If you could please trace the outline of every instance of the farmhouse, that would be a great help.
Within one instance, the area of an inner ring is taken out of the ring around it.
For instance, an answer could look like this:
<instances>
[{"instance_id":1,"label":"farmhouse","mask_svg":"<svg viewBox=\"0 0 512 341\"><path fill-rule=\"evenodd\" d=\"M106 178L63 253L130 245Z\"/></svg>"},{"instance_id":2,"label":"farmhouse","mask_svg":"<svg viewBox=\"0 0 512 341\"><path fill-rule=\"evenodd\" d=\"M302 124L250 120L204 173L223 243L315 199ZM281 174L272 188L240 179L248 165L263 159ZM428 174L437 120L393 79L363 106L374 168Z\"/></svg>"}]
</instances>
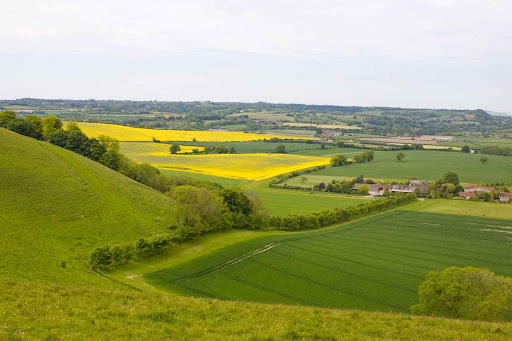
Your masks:
<instances>
[{"instance_id":1,"label":"farmhouse","mask_svg":"<svg viewBox=\"0 0 512 341\"><path fill-rule=\"evenodd\" d=\"M476 196L476 193L474 192L460 192L459 194L459 198L462 199L468 200L472 197Z\"/></svg>"},{"instance_id":2,"label":"farmhouse","mask_svg":"<svg viewBox=\"0 0 512 341\"><path fill-rule=\"evenodd\" d=\"M506 203L512 201L512 193L506 192L503 192L499 193L499 198L500 202Z\"/></svg>"},{"instance_id":3,"label":"farmhouse","mask_svg":"<svg viewBox=\"0 0 512 341\"><path fill-rule=\"evenodd\" d=\"M410 180L408 185L393 185L391 191L393 192L412 193L418 191L418 192L423 194L428 192L428 181L420 180Z\"/></svg>"},{"instance_id":4,"label":"farmhouse","mask_svg":"<svg viewBox=\"0 0 512 341\"><path fill-rule=\"evenodd\" d=\"M358 191L361 187L365 185L369 187L369 194L374 195L379 195L383 194L384 190L387 189L391 190L393 186L392 185L382 184L372 184L356 183L352 189L354 192Z\"/></svg>"},{"instance_id":5,"label":"farmhouse","mask_svg":"<svg viewBox=\"0 0 512 341\"><path fill-rule=\"evenodd\" d=\"M483 186L479 186L469 185L465 187L465 192L474 192L478 193L487 192L491 192L495 190L495 188L493 187Z\"/></svg>"}]
</instances>

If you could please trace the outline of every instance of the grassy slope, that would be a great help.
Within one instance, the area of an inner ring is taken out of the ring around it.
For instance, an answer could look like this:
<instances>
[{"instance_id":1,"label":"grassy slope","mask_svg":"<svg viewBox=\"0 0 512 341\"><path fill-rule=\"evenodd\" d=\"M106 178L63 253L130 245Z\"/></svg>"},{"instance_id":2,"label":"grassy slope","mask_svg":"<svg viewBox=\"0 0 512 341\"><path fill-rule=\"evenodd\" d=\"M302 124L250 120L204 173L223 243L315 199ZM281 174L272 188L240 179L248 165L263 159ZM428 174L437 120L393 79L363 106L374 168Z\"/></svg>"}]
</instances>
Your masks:
<instances>
[{"instance_id":1,"label":"grassy slope","mask_svg":"<svg viewBox=\"0 0 512 341\"><path fill-rule=\"evenodd\" d=\"M0 319L2 323L0 330L0 339L82 340L86 339L117 340L261 340L413 340L510 340L512 336L512 325L410 316L395 314L334 310L317 308L230 302L206 299L177 298L156 294L62 287L55 287L38 284L26 284L0 281Z\"/></svg>"},{"instance_id":2,"label":"grassy slope","mask_svg":"<svg viewBox=\"0 0 512 341\"><path fill-rule=\"evenodd\" d=\"M0 278L21 279L56 282L63 284L82 284L111 285L106 281L89 272L86 262L89 254L94 248L111 243L133 240L156 231L164 232L171 218L166 208L171 204L166 196L79 155L55 146L0 129L0 217ZM66 262L66 268L62 268L62 262Z\"/></svg>"},{"instance_id":3,"label":"grassy slope","mask_svg":"<svg viewBox=\"0 0 512 341\"><path fill-rule=\"evenodd\" d=\"M482 165L479 160L481 156L477 154L467 154L455 152L423 151L404 151L406 155L405 161L399 162L394 159L396 152L382 152L376 151L374 162L349 165L341 167L329 167L314 174L320 176L331 176L356 177L362 174L368 178L410 179L412 177L428 180L437 180L448 171L453 171L458 174L461 182L466 183L512 182L512 157L488 155L489 160L487 164Z\"/></svg>"}]
</instances>

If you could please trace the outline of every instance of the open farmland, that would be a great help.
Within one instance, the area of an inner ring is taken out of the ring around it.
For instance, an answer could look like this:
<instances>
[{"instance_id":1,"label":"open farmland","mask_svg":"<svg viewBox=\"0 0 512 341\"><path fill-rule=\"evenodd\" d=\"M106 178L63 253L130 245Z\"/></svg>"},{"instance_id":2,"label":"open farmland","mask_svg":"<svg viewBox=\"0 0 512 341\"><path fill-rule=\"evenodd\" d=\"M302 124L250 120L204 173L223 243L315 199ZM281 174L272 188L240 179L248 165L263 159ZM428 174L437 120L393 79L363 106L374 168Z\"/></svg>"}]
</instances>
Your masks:
<instances>
[{"instance_id":1,"label":"open farmland","mask_svg":"<svg viewBox=\"0 0 512 341\"><path fill-rule=\"evenodd\" d=\"M387 311L408 312L411 305L416 303L418 286L429 271L443 269L450 266L474 266L488 268L502 275L512 275L512 250L510 221L504 220L418 212L405 210L396 210L331 229L291 235L287 234L263 237L236 244L174 267L147 274L144 278L151 284L160 288L187 295L240 300Z\"/></svg>"},{"instance_id":2,"label":"open farmland","mask_svg":"<svg viewBox=\"0 0 512 341\"><path fill-rule=\"evenodd\" d=\"M479 183L512 182L512 157L488 155L489 161L485 164L481 164L480 159L481 155L461 153L462 152L420 151L407 150L403 152L407 155L404 161L398 162L395 158L396 152L375 151L375 160L371 162L348 165L340 167L330 167L308 176L309 182L314 181L314 176L325 176L354 178L362 174L367 178L390 179L398 179L407 180L413 177L433 181L440 179L448 171L453 171L457 173L462 183ZM346 152L347 157L351 155Z\"/></svg>"},{"instance_id":3,"label":"open farmland","mask_svg":"<svg viewBox=\"0 0 512 341\"><path fill-rule=\"evenodd\" d=\"M270 134L261 134L237 132L192 131L178 130L163 130L136 128L118 125L94 123L89 123L79 122L78 124L84 133L90 137L96 137L100 135L106 135L121 141L153 141L154 138L161 141L192 141L196 138L196 141L210 141L214 142L237 141L248 141L270 139L274 137L281 138L291 139L295 138Z\"/></svg>"},{"instance_id":4,"label":"open farmland","mask_svg":"<svg viewBox=\"0 0 512 341\"><path fill-rule=\"evenodd\" d=\"M267 154L263 153L247 154L218 154L196 155L172 155L162 150L169 147L165 145L146 143L140 143L124 144L123 142L121 151L127 156L137 162L146 162L151 164L160 169L196 173L234 179L260 181L281 174L291 172L295 170L319 166L329 164L329 158L315 157L284 154Z\"/></svg>"}]
</instances>

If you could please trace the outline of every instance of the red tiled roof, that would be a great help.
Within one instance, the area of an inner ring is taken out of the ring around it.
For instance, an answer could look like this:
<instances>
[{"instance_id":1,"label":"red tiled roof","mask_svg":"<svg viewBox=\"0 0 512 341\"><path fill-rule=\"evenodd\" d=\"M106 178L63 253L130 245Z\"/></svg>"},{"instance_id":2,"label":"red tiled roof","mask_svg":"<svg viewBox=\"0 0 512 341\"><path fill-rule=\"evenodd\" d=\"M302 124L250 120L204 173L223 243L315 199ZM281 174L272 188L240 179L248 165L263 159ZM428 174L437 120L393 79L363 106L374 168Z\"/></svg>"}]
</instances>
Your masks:
<instances>
[{"instance_id":1,"label":"red tiled roof","mask_svg":"<svg viewBox=\"0 0 512 341\"><path fill-rule=\"evenodd\" d=\"M464 197L471 197L476 195L476 193L472 192L461 192L460 191L459 196Z\"/></svg>"},{"instance_id":2,"label":"red tiled roof","mask_svg":"<svg viewBox=\"0 0 512 341\"><path fill-rule=\"evenodd\" d=\"M469 185L464 188L466 189L486 189L492 191L496 188L495 187L483 186L479 186Z\"/></svg>"},{"instance_id":3,"label":"red tiled roof","mask_svg":"<svg viewBox=\"0 0 512 341\"><path fill-rule=\"evenodd\" d=\"M505 197L512 198L512 193L508 192L503 192L499 193L500 198L501 197Z\"/></svg>"}]
</instances>

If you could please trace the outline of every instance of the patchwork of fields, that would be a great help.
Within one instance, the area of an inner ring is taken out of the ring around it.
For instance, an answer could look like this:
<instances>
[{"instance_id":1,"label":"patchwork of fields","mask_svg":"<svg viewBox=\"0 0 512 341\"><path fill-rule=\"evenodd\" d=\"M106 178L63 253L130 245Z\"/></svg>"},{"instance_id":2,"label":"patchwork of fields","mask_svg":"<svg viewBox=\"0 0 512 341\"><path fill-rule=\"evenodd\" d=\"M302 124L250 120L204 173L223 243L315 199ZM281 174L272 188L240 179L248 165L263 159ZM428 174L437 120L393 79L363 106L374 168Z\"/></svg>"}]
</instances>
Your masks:
<instances>
[{"instance_id":1,"label":"patchwork of fields","mask_svg":"<svg viewBox=\"0 0 512 341\"><path fill-rule=\"evenodd\" d=\"M106 135L121 141L153 141L153 138L163 141L192 141L195 139L199 141L225 142L226 141L248 141L268 139L275 137L279 138L294 139L293 137L282 136L270 134L259 134L239 132L196 131L174 130L161 130L140 128L136 128L118 125L108 124L79 122L78 124L84 133L90 137L96 137L100 135ZM307 138L299 138L302 139L309 139Z\"/></svg>"},{"instance_id":2,"label":"patchwork of fields","mask_svg":"<svg viewBox=\"0 0 512 341\"><path fill-rule=\"evenodd\" d=\"M408 312L410 306L416 303L418 286L429 271L443 269L450 266L474 266L488 268L502 275L512 275L512 228L509 221L503 220L419 212L402 210L389 212L333 229L298 234L263 237L233 245L180 265L145 275L146 280L154 286L186 295L209 297L233 300L244 300L385 311Z\"/></svg>"}]
</instances>

